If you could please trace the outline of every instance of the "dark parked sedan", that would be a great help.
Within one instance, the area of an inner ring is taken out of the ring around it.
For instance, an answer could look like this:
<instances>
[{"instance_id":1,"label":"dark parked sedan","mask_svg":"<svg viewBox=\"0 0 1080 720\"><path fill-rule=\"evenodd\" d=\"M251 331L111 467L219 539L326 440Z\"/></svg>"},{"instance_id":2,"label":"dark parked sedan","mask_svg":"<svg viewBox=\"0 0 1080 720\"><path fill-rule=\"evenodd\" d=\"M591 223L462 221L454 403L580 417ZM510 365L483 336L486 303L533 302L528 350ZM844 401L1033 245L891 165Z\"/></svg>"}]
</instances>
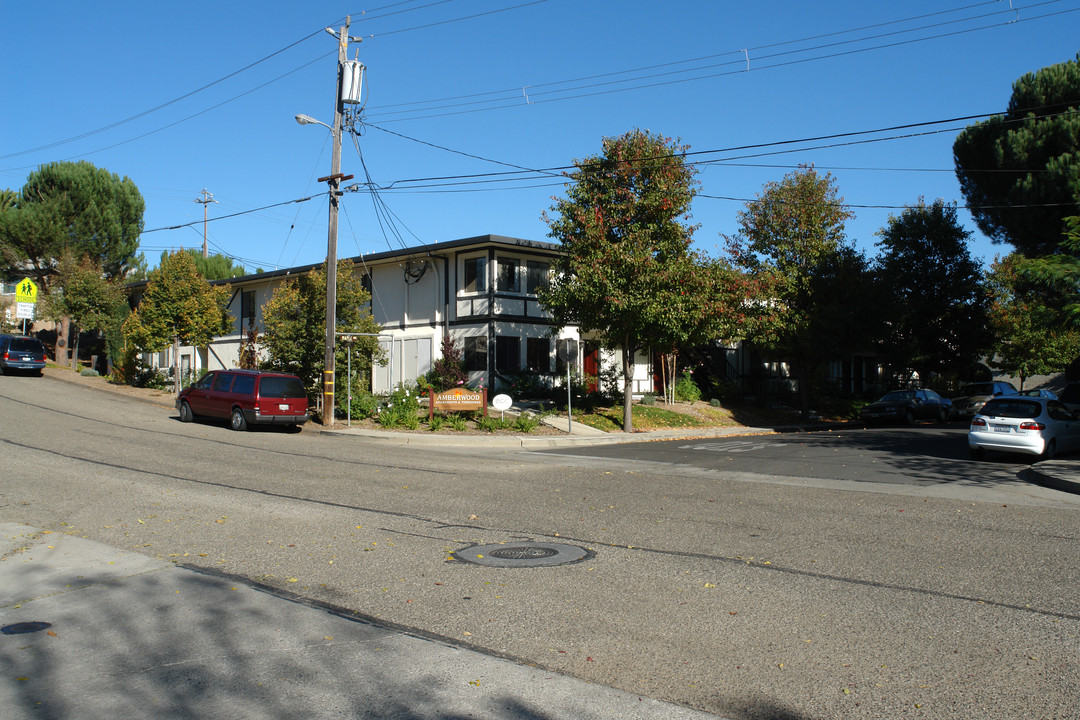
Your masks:
<instances>
[{"instance_id":1,"label":"dark parked sedan","mask_svg":"<svg viewBox=\"0 0 1080 720\"><path fill-rule=\"evenodd\" d=\"M888 393L876 402L867 405L862 408L860 415L863 422L870 423L881 421L890 422L901 422L912 424L919 420L934 420L945 423L951 413L951 402L932 390L924 389L913 389L911 390L898 390Z\"/></svg>"}]
</instances>

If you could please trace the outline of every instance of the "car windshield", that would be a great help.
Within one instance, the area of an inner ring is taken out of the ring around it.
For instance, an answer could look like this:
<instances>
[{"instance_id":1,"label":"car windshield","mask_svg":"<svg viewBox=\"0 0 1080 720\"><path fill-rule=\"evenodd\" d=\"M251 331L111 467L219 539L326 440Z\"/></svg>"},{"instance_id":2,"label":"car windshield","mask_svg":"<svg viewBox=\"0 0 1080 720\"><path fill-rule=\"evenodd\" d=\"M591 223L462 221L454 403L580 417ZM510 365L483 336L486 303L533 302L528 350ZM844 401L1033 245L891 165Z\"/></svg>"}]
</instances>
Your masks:
<instances>
[{"instance_id":1,"label":"car windshield","mask_svg":"<svg viewBox=\"0 0 1080 720\"><path fill-rule=\"evenodd\" d=\"M881 398L881 402L894 402L910 400L914 398L914 391L894 391L887 394Z\"/></svg>"},{"instance_id":2,"label":"car windshield","mask_svg":"<svg viewBox=\"0 0 1080 720\"><path fill-rule=\"evenodd\" d=\"M261 380L259 393L261 397L284 398L298 398L307 397L304 388L300 380L294 377L265 377Z\"/></svg>"},{"instance_id":3,"label":"car windshield","mask_svg":"<svg viewBox=\"0 0 1080 720\"><path fill-rule=\"evenodd\" d=\"M993 385L990 383L972 383L962 386L958 394L962 396L973 395L994 395Z\"/></svg>"},{"instance_id":4,"label":"car windshield","mask_svg":"<svg viewBox=\"0 0 1080 720\"><path fill-rule=\"evenodd\" d=\"M997 399L987 402L979 411L980 415L1005 418L1035 418L1041 414L1042 408L1040 403L1025 400L1011 399Z\"/></svg>"}]
</instances>

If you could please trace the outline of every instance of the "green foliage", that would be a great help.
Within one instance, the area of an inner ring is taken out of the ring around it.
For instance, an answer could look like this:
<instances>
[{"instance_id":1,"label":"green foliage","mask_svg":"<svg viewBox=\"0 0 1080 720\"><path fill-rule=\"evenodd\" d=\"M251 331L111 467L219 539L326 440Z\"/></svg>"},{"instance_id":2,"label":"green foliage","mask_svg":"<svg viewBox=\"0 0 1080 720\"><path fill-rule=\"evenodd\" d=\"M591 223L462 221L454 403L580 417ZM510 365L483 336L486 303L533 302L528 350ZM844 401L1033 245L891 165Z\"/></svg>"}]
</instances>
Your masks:
<instances>
[{"instance_id":1,"label":"green foliage","mask_svg":"<svg viewBox=\"0 0 1080 720\"><path fill-rule=\"evenodd\" d=\"M440 413L436 413L429 419L428 424L429 430L433 432L437 432L443 428L446 424L446 417Z\"/></svg>"},{"instance_id":2,"label":"green foliage","mask_svg":"<svg viewBox=\"0 0 1080 720\"><path fill-rule=\"evenodd\" d=\"M4 269L27 272L37 279L41 290L47 293L58 268L59 259L67 253L77 258L88 257L101 268L105 278L123 278L138 247L138 239L143 227L144 200L133 182L84 161L48 163L29 174L14 206L0 213L0 245L12 250L11 257L0 257Z\"/></svg>"},{"instance_id":3,"label":"green foliage","mask_svg":"<svg viewBox=\"0 0 1080 720\"><path fill-rule=\"evenodd\" d=\"M632 378L634 351L648 346L669 347L706 341L720 335L737 333L737 316L744 297L744 280L724 263L706 258L690 248L694 226L686 224L696 188L694 167L685 162L686 147L647 131L633 130L620 137L603 139L603 154L574 162L565 198L555 200L552 217L545 216L552 237L562 242L563 250L549 285L540 291L540 299L559 325L577 324L585 332L594 332L606 346L622 349L623 388L628 390ZM630 393L624 393L624 431L633 430Z\"/></svg>"},{"instance_id":4,"label":"green foliage","mask_svg":"<svg viewBox=\"0 0 1080 720\"><path fill-rule=\"evenodd\" d=\"M128 318L124 325L124 331L128 340L143 351L153 352L162 350L175 342L185 345L205 346L216 336L226 331L232 322L225 311L229 288L222 286L211 287L199 273L188 253L171 253L152 274L138 307Z\"/></svg>"},{"instance_id":5,"label":"green foliage","mask_svg":"<svg viewBox=\"0 0 1080 720\"><path fill-rule=\"evenodd\" d=\"M642 396L640 401L642 405L650 406L654 406L656 403L656 396L651 393L647 393Z\"/></svg>"},{"instance_id":6,"label":"green foliage","mask_svg":"<svg viewBox=\"0 0 1080 720\"><path fill-rule=\"evenodd\" d=\"M65 255L59 260L57 273L48 293L41 302L42 316L58 320L65 317L69 317L75 328L73 334L76 341L73 358L78 358L78 339L80 331L101 331L107 335L114 334L119 325L125 319L128 309L125 291L120 281L105 278L101 267L88 255L77 261L72 255Z\"/></svg>"},{"instance_id":7,"label":"green foliage","mask_svg":"<svg viewBox=\"0 0 1080 720\"><path fill-rule=\"evenodd\" d=\"M417 429L419 425L419 398L416 388L399 385L380 405L377 411L376 420L381 426L389 428L402 427L409 429Z\"/></svg>"},{"instance_id":8,"label":"green foliage","mask_svg":"<svg viewBox=\"0 0 1080 720\"><path fill-rule=\"evenodd\" d=\"M1080 57L1078 53L1077 59L1049 66L1019 78L1014 84L1007 112L970 125L958 135L953 147L957 176L970 210L980 230L996 242L1008 243L1027 256L1033 258L1054 253L1065 227L1064 218L1080 213L1080 153Z\"/></svg>"},{"instance_id":9,"label":"green foliage","mask_svg":"<svg viewBox=\"0 0 1080 720\"><path fill-rule=\"evenodd\" d=\"M1062 371L1075 360L1080 350L1080 330L1065 323L1058 297L1054 291L1032 281L1029 269L1031 262L1017 253L995 262L988 276L989 318L994 330L996 364L1007 373L1020 378L1021 387L1025 379L1034 375Z\"/></svg>"},{"instance_id":10,"label":"green foliage","mask_svg":"<svg viewBox=\"0 0 1080 720\"><path fill-rule=\"evenodd\" d=\"M243 265L234 265L233 259L218 253L203 258L202 251L192 248L181 250L191 255L199 272L208 280L221 280L244 276L249 274ZM162 262L168 254L166 250L161 256Z\"/></svg>"},{"instance_id":11,"label":"green foliage","mask_svg":"<svg viewBox=\"0 0 1080 720\"><path fill-rule=\"evenodd\" d=\"M351 408L346 407L344 403L338 409L339 414L343 416L348 415L353 419L358 419L375 418L379 411L380 407L380 399L366 390L354 391L351 402Z\"/></svg>"},{"instance_id":12,"label":"green foliage","mask_svg":"<svg viewBox=\"0 0 1080 720\"><path fill-rule=\"evenodd\" d=\"M740 234L726 238L733 262L761 281L756 301L748 304L747 330L751 340L790 363L799 384L800 408L805 418L809 413L809 402L815 384L825 363L866 340L866 308L871 293L871 278L865 257L846 242L844 224L853 215L846 209L830 174L820 175L811 166L791 173L778 182L767 183L762 193L739 214Z\"/></svg>"},{"instance_id":13,"label":"green foliage","mask_svg":"<svg viewBox=\"0 0 1080 720\"><path fill-rule=\"evenodd\" d=\"M446 417L446 425L456 431L467 431L469 427L468 419L463 415L459 413L454 413Z\"/></svg>"},{"instance_id":14,"label":"green foliage","mask_svg":"<svg viewBox=\"0 0 1080 720\"><path fill-rule=\"evenodd\" d=\"M958 221L956 207L937 200L928 207L921 198L916 205L907 207L899 216L891 216L886 227L879 231L881 254L875 262L876 298L875 306L882 321L883 355L896 370L914 369L924 379L936 374L955 376L986 353L991 343L987 317L982 267L969 251L970 234Z\"/></svg>"},{"instance_id":15,"label":"green foliage","mask_svg":"<svg viewBox=\"0 0 1080 720\"><path fill-rule=\"evenodd\" d=\"M326 270L324 266L303 275L291 277L275 290L272 296L262 307L264 326L261 344L267 355L266 368L298 375L309 390L311 402L315 403L319 397L325 357L326 291ZM370 314L370 295L364 289L349 260L340 260L337 269L336 318L337 332L378 333L381 329ZM362 336L352 346L352 365L354 376L354 393L365 385L373 362L384 362L384 356L375 337ZM334 345L337 381L335 385L335 406L341 408L349 395L344 371L348 363L349 344L339 342Z\"/></svg>"},{"instance_id":16,"label":"green foliage","mask_svg":"<svg viewBox=\"0 0 1080 720\"><path fill-rule=\"evenodd\" d=\"M485 432L495 432L499 430L507 429L510 425L509 421L489 415L480 417L475 421L477 428Z\"/></svg>"},{"instance_id":17,"label":"green foliage","mask_svg":"<svg viewBox=\"0 0 1080 720\"><path fill-rule=\"evenodd\" d=\"M530 433L538 427L542 422L540 417L523 411L513 422L512 427L515 431L523 433Z\"/></svg>"},{"instance_id":18,"label":"green foliage","mask_svg":"<svg viewBox=\"0 0 1080 720\"><path fill-rule=\"evenodd\" d=\"M689 370L684 370L683 374L679 377L675 384L675 397L677 401L690 402L696 402L702 399L702 392L694 380L692 375Z\"/></svg>"}]
</instances>

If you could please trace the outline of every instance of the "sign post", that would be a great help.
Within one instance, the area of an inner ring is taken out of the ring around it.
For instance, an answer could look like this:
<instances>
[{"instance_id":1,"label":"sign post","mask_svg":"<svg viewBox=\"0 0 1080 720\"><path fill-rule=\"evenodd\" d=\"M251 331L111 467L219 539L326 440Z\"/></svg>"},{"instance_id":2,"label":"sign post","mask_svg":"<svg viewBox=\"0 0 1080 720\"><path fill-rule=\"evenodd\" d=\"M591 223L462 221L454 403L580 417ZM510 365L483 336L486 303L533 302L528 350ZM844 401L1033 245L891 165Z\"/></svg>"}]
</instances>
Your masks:
<instances>
[{"instance_id":1,"label":"sign post","mask_svg":"<svg viewBox=\"0 0 1080 720\"><path fill-rule=\"evenodd\" d=\"M568 415L568 434L572 434L572 412L571 405L572 397L571 374L571 365L577 363L578 342L574 339L568 338L560 341L558 345L557 354L560 360L566 363L567 367L567 385L568 401L567 405Z\"/></svg>"},{"instance_id":2,"label":"sign post","mask_svg":"<svg viewBox=\"0 0 1080 720\"><path fill-rule=\"evenodd\" d=\"M23 334L26 335L26 319L33 320L35 316L34 312L37 299L38 289L36 285L31 279L27 277L20 281L16 288L16 319L23 319Z\"/></svg>"}]
</instances>

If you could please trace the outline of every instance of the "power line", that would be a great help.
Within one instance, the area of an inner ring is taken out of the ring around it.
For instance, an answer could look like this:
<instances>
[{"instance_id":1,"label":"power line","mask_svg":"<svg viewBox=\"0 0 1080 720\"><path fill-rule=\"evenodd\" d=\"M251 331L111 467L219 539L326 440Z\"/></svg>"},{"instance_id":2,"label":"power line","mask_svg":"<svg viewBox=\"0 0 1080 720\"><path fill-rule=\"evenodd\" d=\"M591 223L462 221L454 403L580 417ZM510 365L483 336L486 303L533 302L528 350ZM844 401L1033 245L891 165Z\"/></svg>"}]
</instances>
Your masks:
<instances>
[{"instance_id":1,"label":"power line","mask_svg":"<svg viewBox=\"0 0 1080 720\"><path fill-rule=\"evenodd\" d=\"M373 117L384 118L382 122L400 122L411 120L427 119L518 107L527 104L541 104L593 97L691 82L741 74L745 72L777 68L829 59L1003 27L1020 22L1028 22L1080 11L1080 7L1067 10L984 25L895 42L810 57L744 68L745 59L736 59L723 63L625 79L580 85L564 89L533 92L532 88L572 83L578 81L562 81L545 84L530 84L528 95L524 103L521 96L523 88L513 88L514 97L494 97L488 100L475 100L439 105L429 105L443 100L412 103L429 106L410 110L375 112ZM762 56L757 61L773 59L797 53L803 53L855 42L864 42L870 37ZM673 75L704 71L721 66L739 66L738 69L700 74L689 77L641 83L640 81ZM491 95L506 96L510 89L444 99L448 101ZM978 18L969 18L896 32L890 35L917 31ZM639 84L602 90L594 88L639 81ZM1047 0L1029 7L1061 2L1063 0ZM745 51L739 50L705 58L741 53ZM645 70L660 66L650 66L640 70ZM671 64L694 62L689 60ZM1000 12L979 16L986 17ZM449 112L434 112L445 109ZM453 108L472 108L458 110Z\"/></svg>"},{"instance_id":2,"label":"power line","mask_svg":"<svg viewBox=\"0 0 1080 720\"><path fill-rule=\"evenodd\" d=\"M0 160L23 155L64 145L96 135L126 124L168 107L220 84L283 53L322 32L320 29L272 53L241 68L173 99L128 117L93 130L87 131L75 136L36 147L15 152L0 156ZM184 119L189 119L203 113L198 113ZM213 107L220 107L220 104Z\"/></svg>"}]
</instances>

